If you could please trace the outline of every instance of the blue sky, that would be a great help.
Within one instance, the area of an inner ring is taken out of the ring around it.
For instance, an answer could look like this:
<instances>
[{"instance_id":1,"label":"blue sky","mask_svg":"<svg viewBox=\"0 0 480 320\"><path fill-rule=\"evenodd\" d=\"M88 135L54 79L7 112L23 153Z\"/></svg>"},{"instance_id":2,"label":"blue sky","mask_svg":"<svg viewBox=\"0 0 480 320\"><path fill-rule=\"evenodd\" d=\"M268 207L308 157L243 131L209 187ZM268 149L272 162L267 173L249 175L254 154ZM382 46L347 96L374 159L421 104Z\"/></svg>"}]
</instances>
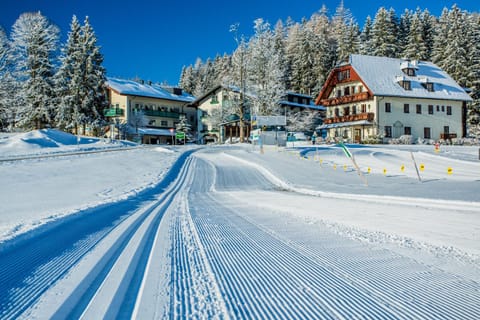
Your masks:
<instances>
[{"instance_id":1,"label":"blue sky","mask_svg":"<svg viewBox=\"0 0 480 320\"><path fill-rule=\"evenodd\" d=\"M198 56L204 61L209 57L214 58L216 54L231 53L236 45L232 35L229 31L230 25L240 23L240 33L248 36L252 33L253 21L258 18L263 18L273 25L280 19L284 21L289 17L298 22L304 17L308 18L325 4L332 15L341 0L246 0L234 1L206 0L202 1L148 0L123 1L115 0L0 0L0 24L9 34L12 26L22 12L40 11L61 29L63 42L69 31L69 24L74 13L82 22L87 15L97 35L105 58L104 65L107 70L107 75L126 78L138 77L149 80L177 84L183 66L193 64ZM368 14L373 18L380 6L393 7L399 16L405 9L428 8L432 14L439 15L443 7L450 8L455 2L461 9L480 12L480 5L478 1L470 0L444 1L380 0L344 0L345 7L349 8L361 26Z\"/></svg>"}]
</instances>

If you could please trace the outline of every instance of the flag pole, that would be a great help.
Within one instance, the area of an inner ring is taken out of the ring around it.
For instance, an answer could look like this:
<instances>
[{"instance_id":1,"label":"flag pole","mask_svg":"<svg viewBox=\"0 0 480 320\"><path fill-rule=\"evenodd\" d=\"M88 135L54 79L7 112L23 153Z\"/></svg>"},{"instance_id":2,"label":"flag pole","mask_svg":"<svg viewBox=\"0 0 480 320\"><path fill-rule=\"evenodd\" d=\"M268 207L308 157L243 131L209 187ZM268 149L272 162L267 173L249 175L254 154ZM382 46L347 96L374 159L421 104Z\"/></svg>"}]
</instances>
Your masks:
<instances>
[{"instance_id":1,"label":"flag pole","mask_svg":"<svg viewBox=\"0 0 480 320\"><path fill-rule=\"evenodd\" d=\"M339 143L339 144L347 157L350 158L353 164L356 169L359 176L366 186L368 186L368 182L367 180L361 171L361 170L356 162L354 157L353 155L343 143Z\"/></svg>"}]
</instances>

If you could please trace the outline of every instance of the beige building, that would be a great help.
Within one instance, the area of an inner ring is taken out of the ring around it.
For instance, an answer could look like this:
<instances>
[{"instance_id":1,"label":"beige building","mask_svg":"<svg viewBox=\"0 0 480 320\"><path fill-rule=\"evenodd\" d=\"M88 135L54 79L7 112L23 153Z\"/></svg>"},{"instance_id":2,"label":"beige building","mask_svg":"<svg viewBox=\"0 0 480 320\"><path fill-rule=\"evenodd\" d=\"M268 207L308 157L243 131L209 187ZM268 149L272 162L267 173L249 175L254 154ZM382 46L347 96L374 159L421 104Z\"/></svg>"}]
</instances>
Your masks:
<instances>
[{"instance_id":1,"label":"beige building","mask_svg":"<svg viewBox=\"0 0 480 320\"><path fill-rule=\"evenodd\" d=\"M198 116L200 120L198 126L198 141L202 141L203 143L216 142L222 143L228 140L237 139L240 137L240 118L239 114L241 99L241 93L238 88L218 85L194 101L193 105L198 108ZM250 130L250 120L249 109L245 101L244 127L243 125L244 137L248 137Z\"/></svg>"},{"instance_id":2,"label":"beige building","mask_svg":"<svg viewBox=\"0 0 480 320\"><path fill-rule=\"evenodd\" d=\"M361 55L352 55L348 63L340 65L333 69L316 100L316 104L327 107L326 118L321 128L327 131L328 137L342 139L352 142L362 142L378 137L383 142L409 135L415 143L419 138L429 140L451 139L466 136L466 103L472 100L470 96L446 73L437 66L429 62Z\"/></svg>"},{"instance_id":3,"label":"beige building","mask_svg":"<svg viewBox=\"0 0 480 320\"><path fill-rule=\"evenodd\" d=\"M197 109L189 104L194 100L194 97L182 91L182 89L174 87L165 87L150 82L127 80L112 78L107 78L108 97L110 104L110 108L105 110L105 116L112 124L111 135L132 140L147 144L172 144L174 139L176 126L179 122L180 118L184 116L191 127L190 136L195 138L197 125Z\"/></svg>"}]
</instances>

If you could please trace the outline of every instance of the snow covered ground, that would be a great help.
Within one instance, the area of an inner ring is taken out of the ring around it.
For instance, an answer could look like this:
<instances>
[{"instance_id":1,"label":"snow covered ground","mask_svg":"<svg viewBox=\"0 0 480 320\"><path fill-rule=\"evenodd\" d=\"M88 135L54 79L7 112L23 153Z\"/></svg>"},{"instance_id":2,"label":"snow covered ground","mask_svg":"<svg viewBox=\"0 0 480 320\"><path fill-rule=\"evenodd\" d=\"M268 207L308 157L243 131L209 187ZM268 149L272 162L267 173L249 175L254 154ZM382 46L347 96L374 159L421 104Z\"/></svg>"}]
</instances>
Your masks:
<instances>
[{"instance_id":1,"label":"snow covered ground","mask_svg":"<svg viewBox=\"0 0 480 320\"><path fill-rule=\"evenodd\" d=\"M135 147L70 136L48 130L20 135L0 136L0 246L1 264L0 281L0 318L44 318L52 316L96 318L105 316L151 318L168 315L175 318L269 318L349 318L353 317L410 318L478 318L480 311L480 167L478 147L441 146L439 151L432 146L349 146L361 171L361 177L340 147L323 145L293 149L266 147L263 153L252 145L239 145L198 148ZM20 268L17 262L21 253L32 264L31 269ZM13 160L21 156L46 154L52 157ZM51 245L62 238L66 245Z\"/></svg>"}]
</instances>

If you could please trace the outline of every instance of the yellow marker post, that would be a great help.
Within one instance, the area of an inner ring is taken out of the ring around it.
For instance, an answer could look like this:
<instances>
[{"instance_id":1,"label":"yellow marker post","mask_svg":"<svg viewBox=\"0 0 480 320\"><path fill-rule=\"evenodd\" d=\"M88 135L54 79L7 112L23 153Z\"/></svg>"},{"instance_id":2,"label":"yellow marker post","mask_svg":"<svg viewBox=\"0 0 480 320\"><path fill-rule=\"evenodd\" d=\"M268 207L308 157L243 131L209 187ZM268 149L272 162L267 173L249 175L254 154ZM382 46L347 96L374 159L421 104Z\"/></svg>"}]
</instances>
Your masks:
<instances>
[{"instance_id":1,"label":"yellow marker post","mask_svg":"<svg viewBox=\"0 0 480 320\"><path fill-rule=\"evenodd\" d=\"M383 170L383 174L386 175L387 174L387 170L385 167Z\"/></svg>"},{"instance_id":2,"label":"yellow marker post","mask_svg":"<svg viewBox=\"0 0 480 320\"><path fill-rule=\"evenodd\" d=\"M370 174L371 173L371 169L369 166L367 169L367 173Z\"/></svg>"},{"instance_id":3,"label":"yellow marker post","mask_svg":"<svg viewBox=\"0 0 480 320\"><path fill-rule=\"evenodd\" d=\"M336 164L334 164L333 167L334 170L338 169L337 168Z\"/></svg>"},{"instance_id":4,"label":"yellow marker post","mask_svg":"<svg viewBox=\"0 0 480 320\"><path fill-rule=\"evenodd\" d=\"M405 171L405 165L401 165L400 169L402 173Z\"/></svg>"},{"instance_id":5,"label":"yellow marker post","mask_svg":"<svg viewBox=\"0 0 480 320\"><path fill-rule=\"evenodd\" d=\"M425 166L422 162L419 167L419 170L423 172L425 170Z\"/></svg>"},{"instance_id":6,"label":"yellow marker post","mask_svg":"<svg viewBox=\"0 0 480 320\"><path fill-rule=\"evenodd\" d=\"M450 167L447 168L447 173L448 175L452 175L453 173L453 169Z\"/></svg>"},{"instance_id":7,"label":"yellow marker post","mask_svg":"<svg viewBox=\"0 0 480 320\"><path fill-rule=\"evenodd\" d=\"M347 170L347 165L344 165L343 168L346 173Z\"/></svg>"}]
</instances>

